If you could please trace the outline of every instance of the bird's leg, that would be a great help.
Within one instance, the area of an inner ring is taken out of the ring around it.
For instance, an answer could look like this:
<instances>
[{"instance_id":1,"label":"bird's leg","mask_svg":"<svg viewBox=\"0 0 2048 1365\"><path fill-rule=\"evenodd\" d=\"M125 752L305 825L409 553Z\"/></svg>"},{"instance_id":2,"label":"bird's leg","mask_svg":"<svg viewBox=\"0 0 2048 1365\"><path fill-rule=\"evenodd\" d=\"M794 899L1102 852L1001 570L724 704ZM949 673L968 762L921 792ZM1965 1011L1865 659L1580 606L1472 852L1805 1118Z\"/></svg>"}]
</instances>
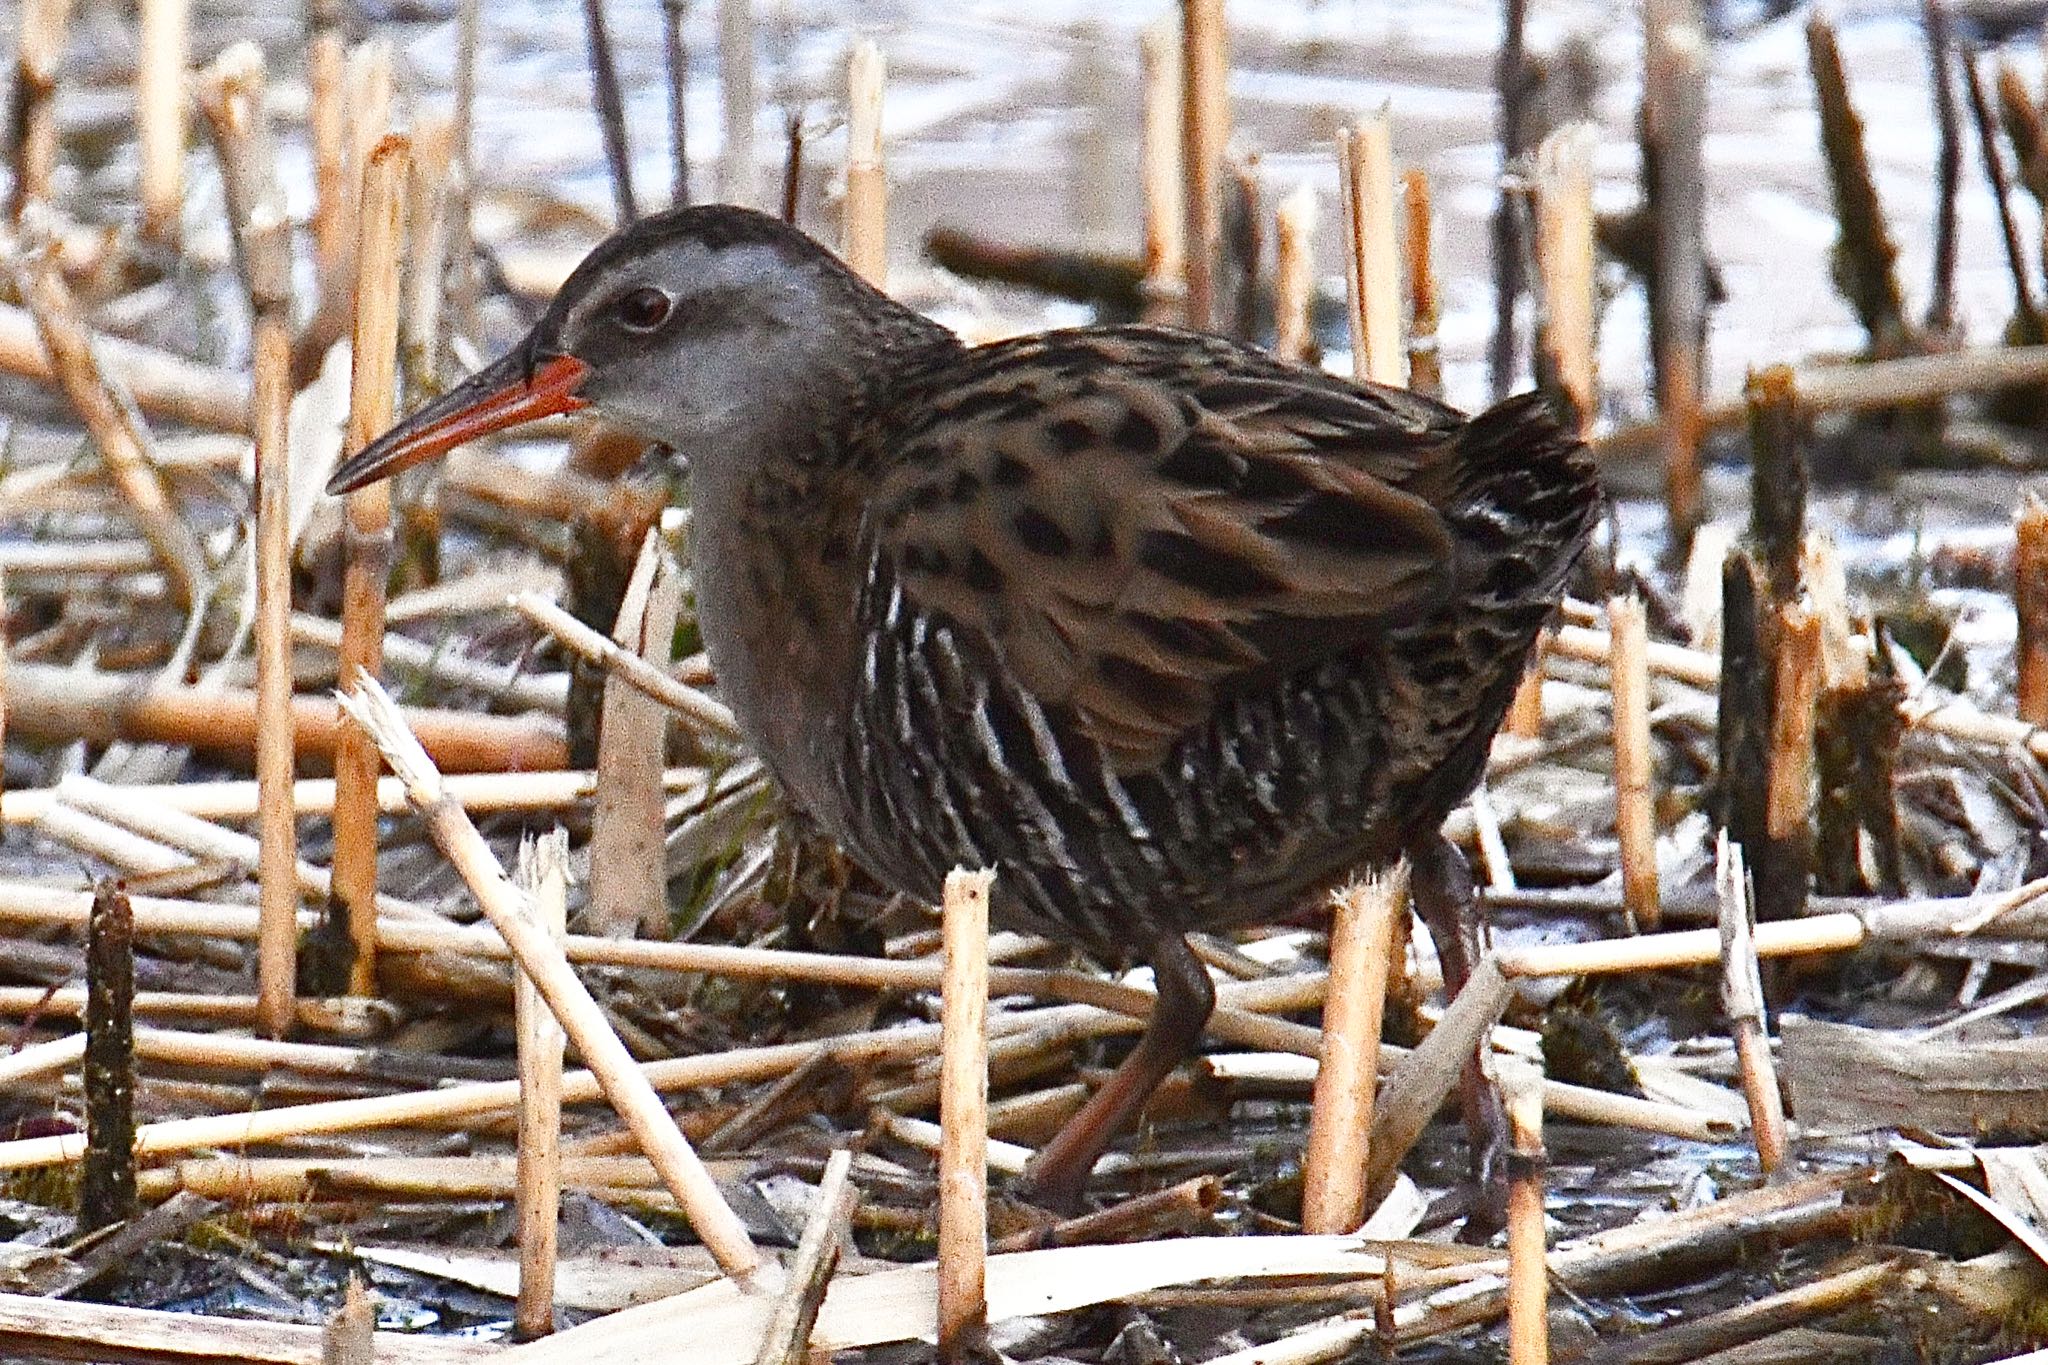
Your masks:
<instances>
[{"instance_id":1,"label":"bird's leg","mask_svg":"<svg viewBox=\"0 0 2048 1365\"><path fill-rule=\"evenodd\" d=\"M1411 892L1416 909L1430 932L1441 964L1447 996L1453 999L1466 984L1483 950L1483 923L1468 865L1460 851L1437 830L1413 840L1406 851L1411 865ZM1507 1125L1501 1098L1478 1050L1464 1062L1460 1090L1461 1104L1469 1136L1476 1199L1467 1227L1468 1235L1487 1235L1505 1224L1506 1196L1504 1157L1507 1147Z\"/></svg>"},{"instance_id":2,"label":"bird's leg","mask_svg":"<svg viewBox=\"0 0 2048 1365\"><path fill-rule=\"evenodd\" d=\"M1148 1025L1136 1047L1088 1102L1038 1152L1012 1190L1054 1212L1077 1212L1090 1172L1108 1144L1131 1124L1161 1081L1193 1052L1215 1004L1214 988L1205 969L1182 936L1169 933L1154 943L1148 957L1155 976L1157 996Z\"/></svg>"}]
</instances>

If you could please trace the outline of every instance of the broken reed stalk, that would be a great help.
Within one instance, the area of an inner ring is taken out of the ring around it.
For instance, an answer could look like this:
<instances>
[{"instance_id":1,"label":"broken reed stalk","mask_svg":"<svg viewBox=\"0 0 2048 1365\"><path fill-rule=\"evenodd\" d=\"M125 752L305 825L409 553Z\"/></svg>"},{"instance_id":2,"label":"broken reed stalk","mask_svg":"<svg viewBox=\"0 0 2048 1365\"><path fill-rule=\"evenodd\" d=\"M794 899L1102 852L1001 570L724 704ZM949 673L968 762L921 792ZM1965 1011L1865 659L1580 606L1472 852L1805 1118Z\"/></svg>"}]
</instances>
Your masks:
<instances>
[{"instance_id":1,"label":"broken reed stalk","mask_svg":"<svg viewBox=\"0 0 2048 1365\"><path fill-rule=\"evenodd\" d=\"M1409 389L1430 398L1442 396L1441 358L1438 338L1439 306L1432 245L1432 205L1428 172L1412 167L1402 173L1407 278L1410 303L1407 348Z\"/></svg>"},{"instance_id":2,"label":"broken reed stalk","mask_svg":"<svg viewBox=\"0 0 2048 1365\"><path fill-rule=\"evenodd\" d=\"M239 373L197 362L124 339L85 331L81 323L76 325L106 371L132 395L132 404L143 412L213 431L245 432L248 425L247 379ZM39 323L31 310L0 303L0 370L64 389L65 373L39 336Z\"/></svg>"},{"instance_id":3,"label":"broken reed stalk","mask_svg":"<svg viewBox=\"0 0 2048 1365\"><path fill-rule=\"evenodd\" d=\"M1763 557L1770 597L1779 602L1791 602L1800 592L1809 478L1805 451L1806 427L1794 373L1789 366L1775 365L1751 374L1745 386L1751 455L1751 533Z\"/></svg>"},{"instance_id":4,"label":"broken reed stalk","mask_svg":"<svg viewBox=\"0 0 2048 1365\"><path fill-rule=\"evenodd\" d=\"M351 1271L345 1281L342 1303L322 1328L321 1365L374 1365L377 1354L375 1336L376 1311L365 1289L360 1275Z\"/></svg>"},{"instance_id":5,"label":"broken reed stalk","mask_svg":"<svg viewBox=\"0 0 2048 1365\"><path fill-rule=\"evenodd\" d=\"M850 1179L853 1152L840 1147L827 1157L809 1216L789 1268L789 1278L755 1356L755 1365L805 1365L810 1358L809 1338L844 1246L858 1199L858 1190Z\"/></svg>"},{"instance_id":6,"label":"broken reed stalk","mask_svg":"<svg viewBox=\"0 0 2048 1365\"><path fill-rule=\"evenodd\" d=\"M988 1034L987 1003L989 986L987 944L989 901L994 872L954 869L945 880L942 908L944 966L940 1093L942 1135L938 1166L938 1347L941 1360L962 1363L983 1351L986 1327Z\"/></svg>"},{"instance_id":7,"label":"broken reed stalk","mask_svg":"<svg viewBox=\"0 0 2048 1365\"><path fill-rule=\"evenodd\" d=\"M1482 1052L1481 1043L1500 1018L1513 994L1494 952L1481 958L1463 987L1423 1042L1401 1058L1380 1088L1367 1149L1366 1203L1369 1207L1385 1197L1399 1173L1399 1166L1443 1102L1458 1086L1468 1063L1479 1055L1491 1060L1490 1044Z\"/></svg>"},{"instance_id":8,"label":"broken reed stalk","mask_svg":"<svg viewBox=\"0 0 2048 1365\"><path fill-rule=\"evenodd\" d=\"M1187 194L1184 184L1181 45L1177 24L1169 14L1148 25L1140 37L1143 102L1140 167L1144 196L1144 268L1145 316L1148 321L1164 323L1185 322Z\"/></svg>"},{"instance_id":9,"label":"broken reed stalk","mask_svg":"<svg viewBox=\"0 0 2048 1365\"><path fill-rule=\"evenodd\" d=\"M1297 364L1311 363L1316 351L1312 319L1315 292L1314 241L1318 212L1317 198L1313 187L1303 184L1281 201L1276 212L1276 260L1274 282L1274 356L1284 361Z\"/></svg>"},{"instance_id":10,"label":"broken reed stalk","mask_svg":"<svg viewBox=\"0 0 2048 1365\"><path fill-rule=\"evenodd\" d=\"M24 259L14 256L9 264L16 290L30 311L50 367L164 571L174 600L187 608L202 599L209 576L202 548L151 453L151 441L131 398L117 379L100 365L94 340L50 250L37 250Z\"/></svg>"},{"instance_id":11,"label":"broken reed stalk","mask_svg":"<svg viewBox=\"0 0 2048 1365\"><path fill-rule=\"evenodd\" d=\"M1722 976L1722 1003L1729 1022L1760 1167L1767 1178L1782 1170L1789 1147L1785 1116L1767 1031L1764 995L1750 907L1749 876L1741 846L1731 841L1724 829L1718 837L1717 878Z\"/></svg>"},{"instance_id":12,"label":"broken reed stalk","mask_svg":"<svg viewBox=\"0 0 2048 1365\"><path fill-rule=\"evenodd\" d=\"M560 1142L565 1035L525 971L515 974L514 995L520 1099L518 1116L516 1210L520 1267L514 1322L516 1336L528 1340L552 1332L558 1221L561 1183ZM539 841L522 841L514 881L525 894L536 926L560 944L566 936L567 834L559 826Z\"/></svg>"},{"instance_id":13,"label":"broken reed stalk","mask_svg":"<svg viewBox=\"0 0 2048 1365\"><path fill-rule=\"evenodd\" d=\"M412 139L411 175L405 215L409 251L404 288L404 307L398 318L398 350L400 370L410 393L432 393L440 391L439 365L448 242L449 188L455 131L453 121L440 113L417 117ZM416 480L399 480L401 496L409 483L416 487Z\"/></svg>"},{"instance_id":14,"label":"broken reed stalk","mask_svg":"<svg viewBox=\"0 0 2048 1365\"><path fill-rule=\"evenodd\" d=\"M1401 336L1400 259L1397 238L1390 116L1383 110L1338 133L1337 146L1347 245L1346 263L1354 378L1400 387L1406 380Z\"/></svg>"},{"instance_id":15,"label":"broken reed stalk","mask_svg":"<svg viewBox=\"0 0 2048 1365\"><path fill-rule=\"evenodd\" d=\"M1566 398L1581 433L1589 428L1597 410L1594 322L1595 306L1595 247L1592 202L1592 158L1596 134L1591 124L1579 123L1558 130L1545 139L1536 152L1535 183L1536 252L1542 300L1539 352L1548 371L1545 382Z\"/></svg>"},{"instance_id":16,"label":"broken reed stalk","mask_svg":"<svg viewBox=\"0 0 2048 1365\"><path fill-rule=\"evenodd\" d=\"M542 995L677 1200L695 1231L726 1275L746 1286L762 1264L760 1254L657 1094L553 940L532 923L518 894L465 812L448 798L430 758L404 726L403 718L376 680L359 675L341 704L374 735L394 772L406 782L409 797L438 845L468 882L479 904Z\"/></svg>"},{"instance_id":17,"label":"broken reed stalk","mask_svg":"<svg viewBox=\"0 0 2048 1365\"><path fill-rule=\"evenodd\" d=\"M1227 87L1229 60L1224 0L1181 0L1181 110L1183 163L1186 321L1191 328L1210 330L1220 322L1216 312L1223 240L1223 192L1224 158L1232 130Z\"/></svg>"},{"instance_id":18,"label":"broken reed stalk","mask_svg":"<svg viewBox=\"0 0 2048 1365\"><path fill-rule=\"evenodd\" d=\"M625 227L639 218L631 171L631 161L620 82L604 14L603 0L583 0L587 52L594 88L594 100L614 192L617 227Z\"/></svg>"},{"instance_id":19,"label":"broken reed stalk","mask_svg":"<svg viewBox=\"0 0 2048 1365\"><path fill-rule=\"evenodd\" d=\"M1547 1159L1543 1136L1542 1073L1539 1067L1520 1059L1504 1060L1498 1069L1510 1127L1510 1150L1507 1156L1507 1310L1510 1365L1547 1365L1550 1359L1547 1322L1548 1272L1544 1204Z\"/></svg>"},{"instance_id":20,"label":"broken reed stalk","mask_svg":"<svg viewBox=\"0 0 2048 1365\"><path fill-rule=\"evenodd\" d=\"M1872 353L1882 356L1905 350L1908 332L1897 274L1897 252L1877 196L1866 151L1863 122L1851 102L1835 31L1817 9L1810 16L1806 30L1810 71L1816 90L1822 145L1839 231L1833 262L1834 281L1864 326Z\"/></svg>"},{"instance_id":21,"label":"broken reed stalk","mask_svg":"<svg viewBox=\"0 0 2048 1365\"><path fill-rule=\"evenodd\" d=\"M354 255L356 267L350 408L342 455L354 455L389 426L395 409L399 287L407 188L411 167L410 143L402 135L390 134L371 151L361 188ZM377 785L382 763L368 734L349 726L341 733L336 754L332 865L335 903L347 922L354 951L348 980L351 994L366 995L376 992ZM338 665L341 675L382 675L385 593L392 561L390 484L380 480L347 495L342 620Z\"/></svg>"},{"instance_id":22,"label":"broken reed stalk","mask_svg":"<svg viewBox=\"0 0 2048 1365\"><path fill-rule=\"evenodd\" d=\"M1661 922L1650 728L1646 613L1642 600L1632 594L1611 599L1608 606L1611 651L1609 656L1616 805L1616 828L1622 872L1625 913L1633 930L1655 932Z\"/></svg>"},{"instance_id":23,"label":"broken reed stalk","mask_svg":"<svg viewBox=\"0 0 2048 1365\"><path fill-rule=\"evenodd\" d=\"M2014 595L2017 620L2017 681L2016 712L2020 720L2036 726L2048 725L2048 505L2031 492L2025 495L2015 522L2016 545Z\"/></svg>"},{"instance_id":24,"label":"broken reed stalk","mask_svg":"<svg viewBox=\"0 0 2048 1365\"><path fill-rule=\"evenodd\" d=\"M605 679L596 766L599 779L590 844L590 915L595 931L629 938L637 932L653 939L669 933L663 768L670 712L615 673ZM657 672L666 675L681 607L681 572L659 526L649 529L620 607L613 642Z\"/></svg>"},{"instance_id":25,"label":"broken reed stalk","mask_svg":"<svg viewBox=\"0 0 2048 1365\"><path fill-rule=\"evenodd\" d=\"M1652 294L1652 341L1662 445L1667 526L1673 546L1684 547L1703 516L1702 477L1699 461L1702 352L1706 334L1705 163L1707 41L1697 0L1673 0L1646 6L1644 124L1646 157L1654 162L1646 189L1657 233Z\"/></svg>"},{"instance_id":26,"label":"broken reed stalk","mask_svg":"<svg viewBox=\"0 0 2048 1365\"><path fill-rule=\"evenodd\" d=\"M1896 789L1896 764L1907 720L1902 707L1908 692L1897 677L1872 675L1863 681L1824 690L1817 705L1815 746L1819 793L1815 856L1817 886L1823 893L1856 894L1872 891L1894 896L1903 894L1902 844Z\"/></svg>"},{"instance_id":27,"label":"broken reed stalk","mask_svg":"<svg viewBox=\"0 0 2048 1365\"><path fill-rule=\"evenodd\" d=\"M88 673L57 665L17 662L10 675L10 726L24 736L64 740L121 738L247 753L252 750L259 722L255 694L246 689L211 686L178 686L122 673ZM557 770L567 766L560 723L533 715L503 717L409 707L407 717L439 764L456 771L496 773ZM296 696L292 708L301 751L309 756L331 756L341 728L340 712L332 698Z\"/></svg>"},{"instance_id":28,"label":"broken reed stalk","mask_svg":"<svg viewBox=\"0 0 2048 1365\"><path fill-rule=\"evenodd\" d=\"M1762 870L1773 883L1779 913L1773 919L1787 919L1806 913L1806 888L1812 864L1812 720L1821 689L1821 618L1798 604L1778 608L1776 679L1772 685L1772 751L1762 824L1769 841L1769 857Z\"/></svg>"},{"instance_id":29,"label":"broken reed stalk","mask_svg":"<svg viewBox=\"0 0 2048 1365\"><path fill-rule=\"evenodd\" d=\"M1751 854L1768 848L1767 802L1773 707L1775 647L1771 636L1776 620L1753 560L1744 550L1731 552L1722 566L1722 637L1717 715L1717 823Z\"/></svg>"},{"instance_id":30,"label":"broken reed stalk","mask_svg":"<svg viewBox=\"0 0 2048 1365\"><path fill-rule=\"evenodd\" d=\"M186 94L191 0L139 0L136 83L136 123L138 164L139 234L143 240L174 250L180 244L183 201L183 167L187 127Z\"/></svg>"},{"instance_id":31,"label":"broken reed stalk","mask_svg":"<svg viewBox=\"0 0 2048 1365\"><path fill-rule=\"evenodd\" d=\"M307 120L315 193L311 230L322 302L342 289L350 250L351 219L345 215L353 198L345 188L346 141L348 118L345 109L346 51L339 29L321 24L310 36L307 60L308 109Z\"/></svg>"},{"instance_id":32,"label":"broken reed stalk","mask_svg":"<svg viewBox=\"0 0 2048 1365\"><path fill-rule=\"evenodd\" d=\"M133 917L128 897L117 879L107 878L96 883L88 924L85 967L87 986L83 1075L87 1138L80 1199L80 1230L89 1232L127 1220L137 1207L134 1102L134 982Z\"/></svg>"},{"instance_id":33,"label":"broken reed stalk","mask_svg":"<svg viewBox=\"0 0 2048 1365\"><path fill-rule=\"evenodd\" d=\"M689 0L662 0L664 65L667 81L671 167L671 207L684 207L691 203L687 141L687 115L686 106L689 72L688 50L685 35Z\"/></svg>"},{"instance_id":34,"label":"broken reed stalk","mask_svg":"<svg viewBox=\"0 0 2048 1365\"><path fill-rule=\"evenodd\" d=\"M753 206L757 197L756 146L755 34L751 0L717 0L718 51L723 133L716 180L719 200L745 207Z\"/></svg>"},{"instance_id":35,"label":"broken reed stalk","mask_svg":"<svg viewBox=\"0 0 2048 1365\"><path fill-rule=\"evenodd\" d=\"M71 0L25 0L20 7L16 73L8 124L14 159L8 210L8 217L18 222L27 203L47 200L56 162L58 133L54 102L71 9Z\"/></svg>"},{"instance_id":36,"label":"broken reed stalk","mask_svg":"<svg viewBox=\"0 0 2048 1365\"><path fill-rule=\"evenodd\" d=\"M872 40L863 39L855 44L848 61L848 134L845 170L845 189L842 253L848 265L879 290L887 287L887 187L882 155L882 113L886 73L883 55Z\"/></svg>"},{"instance_id":37,"label":"broken reed stalk","mask_svg":"<svg viewBox=\"0 0 2048 1365\"><path fill-rule=\"evenodd\" d=\"M1324 1008L1322 1053L1313 1095L1309 1132L1302 1161L1302 1232L1347 1235L1363 1222L1367 1211L1365 1186L1394 919L1406 912L1406 863L1383 875L1374 874L1333 894L1329 944L1330 978Z\"/></svg>"},{"instance_id":38,"label":"broken reed stalk","mask_svg":"<svg viewBox=\"0 0 2048 1365\"><path fill-rule=\"evenodd\" d=\"M1815 706L1820 680L1821 621L1809 609L1797 603L1778 608L1776 669L1768 797L1766 807L1766 829L1774 844L1786 845L1803 873L1805 867L1814 765L1813 750Z\"/></svg>"}]
</instances>

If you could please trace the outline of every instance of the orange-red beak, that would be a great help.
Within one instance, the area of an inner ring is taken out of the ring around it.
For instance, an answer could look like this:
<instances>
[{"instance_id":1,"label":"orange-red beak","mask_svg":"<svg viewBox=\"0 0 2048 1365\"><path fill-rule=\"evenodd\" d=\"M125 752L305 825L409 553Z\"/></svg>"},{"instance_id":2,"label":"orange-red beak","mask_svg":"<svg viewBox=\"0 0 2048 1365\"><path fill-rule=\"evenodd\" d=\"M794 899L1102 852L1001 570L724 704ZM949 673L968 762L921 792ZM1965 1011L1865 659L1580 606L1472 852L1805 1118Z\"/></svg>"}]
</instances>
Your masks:
<instances>
[{"instance_id":1,"label":"orange-red beak","mask_svg":"<svg viewBox=\"0 0 2048 1365\"><path fill-rule=\"evenodd\" d=\"M343 494L397 473L475 439L546 416L578 410L587 404L576 392L591 368L584 362L569 355L549 356L528 368L523 356L516 350L407 417L338 468L327 483L328 494Z\"/></svg>"}]
</instances>

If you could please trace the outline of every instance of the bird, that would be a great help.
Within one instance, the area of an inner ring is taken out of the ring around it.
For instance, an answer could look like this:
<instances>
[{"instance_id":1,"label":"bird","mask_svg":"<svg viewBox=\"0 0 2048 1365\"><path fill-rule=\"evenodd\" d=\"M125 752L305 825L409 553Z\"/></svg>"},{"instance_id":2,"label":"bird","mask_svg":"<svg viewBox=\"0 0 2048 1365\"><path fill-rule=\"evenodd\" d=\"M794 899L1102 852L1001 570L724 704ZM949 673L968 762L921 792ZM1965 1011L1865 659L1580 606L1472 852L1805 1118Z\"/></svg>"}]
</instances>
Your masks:
<instances>
[{"instance_id":1,"label":"bird","mask_svg":"<svg viewBox=\"0 0 2048 1365\"><path fill-rule=\"evenodd\" d=\"M1050 1209L1077 1208L1093 1166L1160 1082L1196 1049L1216 995L1186 935L1280 920L1356 874L1409 860L1412 892L1455 992L1476 961L1481 934L1468 871L1440 826L1480 781L1489 746L1597 514L1597 474L1575 431L1535 394L1511 398L1471 418L1429 397L1287 364L1214 334L1140 325L1083 326L973 345L870 285L795 226L742 207L703 204L646 216L602 241L571 274L523 341L341 463L327 489L341 494L497 430L580 408L670 449L687 465L697 615L720 695L785 795L887 887L935 905L951 868L995 869L994 922L1152 968L1156 1002L1134 1050L1028 1166L1015 1190ZM1505 1125L1474 1059L1463 1096L1482 1177Z\"/></svg>"}]
</instances>

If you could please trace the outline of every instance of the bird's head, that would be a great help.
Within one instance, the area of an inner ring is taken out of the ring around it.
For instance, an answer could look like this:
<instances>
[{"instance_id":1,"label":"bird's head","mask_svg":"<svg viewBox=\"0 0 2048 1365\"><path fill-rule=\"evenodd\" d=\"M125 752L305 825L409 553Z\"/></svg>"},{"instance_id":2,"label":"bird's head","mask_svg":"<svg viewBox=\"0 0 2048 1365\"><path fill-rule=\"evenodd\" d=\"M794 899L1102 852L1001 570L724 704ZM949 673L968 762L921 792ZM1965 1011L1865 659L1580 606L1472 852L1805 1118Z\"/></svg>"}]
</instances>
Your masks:
<instances>
[{"instance_id":1,"label":"bird's head","mask_svg":"<svg viewBox=\"0 0 2048 1365\"><path fill-rule=\"evenodd\" d=\"M755 447L783 415L815 415L876 345L937 330L868 286L815 241L775 219L744 208L707 204L644 218L601 243L572 273L528 335L507 354L407 417L338 468L327 485L329 493L346 493L483 436L543 417L588 408L633 433L668 444L692 460L716 460L721 450Z\"/></svg>"}]
</instances>

